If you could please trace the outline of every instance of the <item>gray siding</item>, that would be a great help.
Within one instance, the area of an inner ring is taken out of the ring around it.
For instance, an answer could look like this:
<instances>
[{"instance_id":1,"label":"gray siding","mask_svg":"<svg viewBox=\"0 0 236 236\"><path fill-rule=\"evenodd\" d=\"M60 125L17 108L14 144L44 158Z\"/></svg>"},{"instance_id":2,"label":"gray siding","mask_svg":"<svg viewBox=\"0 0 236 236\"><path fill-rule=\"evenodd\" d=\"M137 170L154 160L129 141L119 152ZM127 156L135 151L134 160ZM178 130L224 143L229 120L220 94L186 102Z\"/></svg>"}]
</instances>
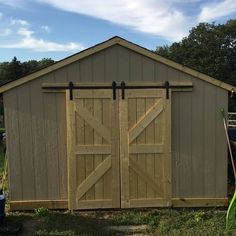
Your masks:
<instances>
[{"instance_id":1,"label":"gray siding","mask_svg":"<svg viewBox=\"0 0 236 236\"><path fill-rule=\"evenodd\" d=\"M46 93L42 91L41 86L43 82L89 82L130 81L134 82L177 81L192 81L194 85L193 92L173 92L172 97L172 165L173 197L227 197L227 148L219 108L227 110L228 102L227 91L178 71L160 63L154 61L120 46L113 46L102 51L35 80L27 83L4 93L5 116L8 142L7 144L10 162L10 200L26 200L67 199L67 170L66 147L66 110L64 93Z\"/></svg>"}]
</instances>

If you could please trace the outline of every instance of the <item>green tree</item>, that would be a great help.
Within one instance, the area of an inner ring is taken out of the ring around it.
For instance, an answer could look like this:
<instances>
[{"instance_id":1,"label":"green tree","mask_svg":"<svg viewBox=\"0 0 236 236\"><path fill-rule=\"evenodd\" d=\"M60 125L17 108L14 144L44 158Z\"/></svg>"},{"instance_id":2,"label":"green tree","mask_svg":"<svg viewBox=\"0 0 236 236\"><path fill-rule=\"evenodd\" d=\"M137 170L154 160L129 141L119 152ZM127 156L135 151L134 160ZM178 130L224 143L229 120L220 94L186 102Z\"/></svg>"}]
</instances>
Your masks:
<instances>
[{"instance_id":1,"label":"green tree","mask_svg":"<svg viewBox=\"0 0 236 236\"><path fill-rule=\"evenodd\" d=\"M180 42L176 42L169 46L158 47L156 51L158 54L173 60L177 62L193 68L216 78L223 81L231 84L236 85L236 20L230 20L224 24L206 23L201 23L197 26L192 29L187 37L183 38Z\"/></svg>"},{"instance_id":2,"label":"green tree","mask_svg":"<svg viewBox=\"0 0 236 236\"><path fill-rule=\"evenodd\" d=\"M182 64L195 69L199 71L207 74L215 78L230 84L236 86L236 20L230 20L224 24L206 23L201 23L197 26L192 29L187 37L183 38L180 42L176 42L169 46L158 47L155 52L163 56ZM236 110L235 98L230 100L230 110Z\"/></svg>"}]
</instances>

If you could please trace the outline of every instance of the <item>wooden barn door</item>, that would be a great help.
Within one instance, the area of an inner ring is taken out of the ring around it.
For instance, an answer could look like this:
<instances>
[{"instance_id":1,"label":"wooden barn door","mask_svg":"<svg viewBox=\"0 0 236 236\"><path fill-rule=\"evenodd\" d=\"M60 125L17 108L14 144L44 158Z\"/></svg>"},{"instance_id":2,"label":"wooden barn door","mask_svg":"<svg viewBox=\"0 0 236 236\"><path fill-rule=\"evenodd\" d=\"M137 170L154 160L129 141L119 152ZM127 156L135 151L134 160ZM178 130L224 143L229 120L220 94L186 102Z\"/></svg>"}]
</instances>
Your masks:
<instances>
[{"instance_id":1,"label":"wooden barn door","mask_svg":"<svg viewBox=\"0 0 236 236\"><path fill-rule=\"evenodd\" d=\"M163 89L144 90L126 90L124 99L120 99L119 104L120 138L121 190L121 208L138 207L148 207L167 206L171 205L171 136L170 132L171 112L170 106L172 98L166 99L166 91Z\"/></svg>"},{"instance_id":2,"label":"wooden barn door","mask_svg":"<svg viewBox=\"0 0 236 236\"><path fill-rule=\"evenodd\" d=\"M67 115L68 169L68 195L69 209L119 208L120 206L120 181L119 158L119 137L118 110L118 100L112 100L112 91L108 90L73 90L73 100L71 100L67 91Z\"/></svg>"},{"instance_id":3,"label":"wooden barn door","mask_svg":"<svg viewBox=\"0 0 236 236\"><path fill-rule=\"evenodd\" d=\"M67 92L67 112L68 154L69 208L70 209L121 208L169 206L171 202L171 141L170 128L171 116L170 112L171 96L171 92L169 99L166 99L166 91L163 89L144 89L132 90L126 89L123 99L120 90L116 100L113 100L113 95L111 90L73 90L73 101L69 97L69 92Z\"/></svg>"}]
</instances>

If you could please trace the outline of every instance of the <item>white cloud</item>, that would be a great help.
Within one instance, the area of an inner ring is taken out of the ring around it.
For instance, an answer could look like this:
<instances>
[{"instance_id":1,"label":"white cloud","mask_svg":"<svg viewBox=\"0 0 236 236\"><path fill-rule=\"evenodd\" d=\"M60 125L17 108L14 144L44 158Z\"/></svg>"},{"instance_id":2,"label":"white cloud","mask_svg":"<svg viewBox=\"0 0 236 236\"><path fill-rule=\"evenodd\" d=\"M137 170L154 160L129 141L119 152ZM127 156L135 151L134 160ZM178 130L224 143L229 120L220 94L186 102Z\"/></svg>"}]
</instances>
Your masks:
<instances>
[{"instance_id":1,"label":"white cloud","mask_svg":"<svg viewBox=\"0 0 236 236\"><path fill-rule=\"evenodd\" d=\"M236 0L176 0L113 0L79 0L75 1L61 0L34 0L34 1L50 5L61 10L81 14L108 21L112 23L125 26L131 29L157 36L161 36L172 41L180 40L184 36L186 36L191 28L200 22L205 21L211 21L231 14L236 12Z\"/></svg>"},{"instance_id":2,"label":"white cloud","mask_svg":"<svg viewBox=\"0 0 236 236\"><path fill-rule=\"evenodd\" d=\"M27 49L31 49L35 51L78 51L83 49L85 48L81 45L76 43L71 42L64 44L62 44L50 41L45 40L40 38L36 38L33 36L34 32L26 28L20 28L17 33L20 36L22 36L21 40L15 43L10 44L0 45L0 47L5 48L14 48Z\"/></svg>"},{"instance_id":3,"label":"white cloud","mask_svg":"<svg viewBox=\"0 0 236 236\"><path fill-rule=\"evenodd\" d=\"M69 51L74 52L79 51L84 49L83 45L74 42L60 43L54 41L46 40L41 37L38 37L36 33L32 28L29 22L21 19L15 19L12 18L8 19L4 19L4 21L0 22L0 48L24 49L26 49L41 52L50 52L48 51L55 52L64 52ZM44 30L49 32L50 28L47 26L41 26Z\"/></svg>"},{"instance_id":4,"label":"white cloud","mask_svg":"<svg viewBox=\"0 0 236 236\"><path fill-rule=\"evenodd\" d=\"M3 14L4 13L0 12L0 20L2 18Z\"/></svg>"},{"instance_id":5,"label":"white cloud","mask_svg":"<svg viewBox=\"0 0 236 236\"><path fill-rule=\"evenodd\" d=\"M40 27L42 31L47 32L45 33L50 33L51 31L50 27L46 25L44 25Z\"/></svg>"},{"instance_id":6,"label":"white cloud","mask_svg":"<svg viewBox=\"0 0 236 236\"><path fill-rule=\"evenodd\" d=\"M21 19L15 19L11 18L10 23L12 25L19 25L26 26L30 24L26 21Z\"/></svg>"},{"instance_id":7,"label":"white cloud","mask_svg":"<svg viewBox=\"0 0 236 236\"><path fill-rule=\"evenodd\" d=\"M59 9L86 15L93 17L102 19L113 23L122 25L133 29L139 31L168 38L172 40L181 39L188 31L189 27L193 22L181 11L173 6L181 0L115 0L117 1L101 0L71 1L65 0L36 0L39 2L49 4Z\"/></svg>"},{"instance_id":8,"label":"white cloud","mask_svg":"<svg viewBox=\"0 0 236 236\"><path fill-rule=\"evenodd\" d=\"M222 1L216 1L206 5L203 7L201 12L198 18L198 21L206 21L206 22L218 19L222 17L230 15L234 13L236 13L236 1L234 0L226 0Z\"/></svg>"}]
</instances>

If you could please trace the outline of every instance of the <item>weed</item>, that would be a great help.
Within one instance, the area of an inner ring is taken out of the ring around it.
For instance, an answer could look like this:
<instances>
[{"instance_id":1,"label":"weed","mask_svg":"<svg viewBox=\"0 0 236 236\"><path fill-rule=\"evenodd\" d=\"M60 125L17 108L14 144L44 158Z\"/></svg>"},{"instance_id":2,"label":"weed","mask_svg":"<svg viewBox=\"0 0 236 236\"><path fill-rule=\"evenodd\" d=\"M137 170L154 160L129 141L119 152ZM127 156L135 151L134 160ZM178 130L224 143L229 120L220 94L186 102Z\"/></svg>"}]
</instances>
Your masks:
<instances>
[{"instance_id":1,"label":"weed","mask_svg":"<svg viewBox=\"0 0 236 236\"><path fill-rule=\"evenodd\" d=\"M51 214L50 213L49 209L43 207L39 207L41 208L35 209L35 216L40 218L47 217Z\"/></svg>"}]
</instances>

